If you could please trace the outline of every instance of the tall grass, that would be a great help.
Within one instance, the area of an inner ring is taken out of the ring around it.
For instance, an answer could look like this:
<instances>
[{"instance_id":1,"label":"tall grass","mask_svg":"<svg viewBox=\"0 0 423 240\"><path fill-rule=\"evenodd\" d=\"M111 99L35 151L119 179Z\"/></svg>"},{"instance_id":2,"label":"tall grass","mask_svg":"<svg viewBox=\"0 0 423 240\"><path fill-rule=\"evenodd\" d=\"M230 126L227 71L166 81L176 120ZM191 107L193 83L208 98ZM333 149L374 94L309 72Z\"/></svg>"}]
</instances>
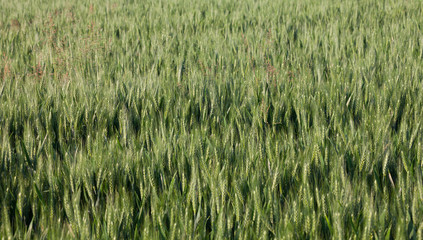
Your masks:
<instances>
[{"instance_id":1,"label":"tall grass","mask_svg":"<svg viewBox=\"0 0 423 240\"><path fill-rule=\"evenodd\" d=\"M166 1L11 1L0 0L0 238L65 238L226 239L316 239L422 239L423 227L422 145L423 73L423 9L421 1L328 1L225 1L174 0Z\"/></svg>"}]
</instances>

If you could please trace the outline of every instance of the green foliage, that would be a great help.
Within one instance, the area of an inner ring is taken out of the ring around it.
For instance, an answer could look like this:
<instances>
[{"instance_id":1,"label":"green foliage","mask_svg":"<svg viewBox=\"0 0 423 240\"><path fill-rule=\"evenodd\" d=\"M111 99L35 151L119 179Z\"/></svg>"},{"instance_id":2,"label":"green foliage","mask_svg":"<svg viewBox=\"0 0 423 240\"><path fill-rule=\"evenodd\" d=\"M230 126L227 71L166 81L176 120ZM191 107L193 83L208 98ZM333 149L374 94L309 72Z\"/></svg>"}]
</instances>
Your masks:
<instances>
[{"instance_id":1,"label":"green foliage","mask_svg":"<svg viewBox=\"0 0 423 240\"><path fill-rule=\"evenodd\" d=\"M111 1L0 1L0 237L7 238L134 239L268 239L421 239L423 231L422 131L423 107L423 9L421 1L366 0L354 1L313 1L309 0L261 1L198 0L142 1L121 0Z\"/></svg>"}]
</instances>

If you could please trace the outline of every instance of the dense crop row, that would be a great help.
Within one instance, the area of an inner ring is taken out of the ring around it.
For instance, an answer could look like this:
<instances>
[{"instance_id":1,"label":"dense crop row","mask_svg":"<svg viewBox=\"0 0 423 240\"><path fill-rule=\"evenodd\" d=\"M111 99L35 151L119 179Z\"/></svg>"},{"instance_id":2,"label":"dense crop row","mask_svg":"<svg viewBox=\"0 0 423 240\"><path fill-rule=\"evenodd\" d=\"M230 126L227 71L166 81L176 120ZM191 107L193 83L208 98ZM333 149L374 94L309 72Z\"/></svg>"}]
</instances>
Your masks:
<instances>
[{"instance_id":1,"label":"dense crop row","mask_svg":"<svg viewBox=\"0 0 423 240\"><path fill-rule=\"evenodd\" d=\"M0 238L113 238L180 239L211 238L362 239L377 238L422 239L423 229L422 137L423 101L423 10L422 1L310 1L225 1L176 0L166 1L0 1Z\"/></svg>"}]
</instances>

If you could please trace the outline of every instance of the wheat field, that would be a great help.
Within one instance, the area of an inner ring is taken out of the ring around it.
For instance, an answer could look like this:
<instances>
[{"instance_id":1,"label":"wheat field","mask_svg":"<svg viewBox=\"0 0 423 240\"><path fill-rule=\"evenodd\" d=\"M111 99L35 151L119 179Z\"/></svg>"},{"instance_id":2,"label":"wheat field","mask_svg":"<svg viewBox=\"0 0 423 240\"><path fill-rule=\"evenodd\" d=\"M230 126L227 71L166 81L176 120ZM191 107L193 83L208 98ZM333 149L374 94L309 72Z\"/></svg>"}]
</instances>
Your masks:
<instances>
[{"instance_id":1,"label":"wheat field","mask_svg":"<svg viewBox=\"0 0 423 240\"><path fill-rule=\"evenodd\" d=\"M0 239L423 239L422 127L423 107L423 2L418 0L360 0L356 1L314 0L247 0L242 2L226 0L105 0L57 0L0 0Z\"/></svg>"}]
</instances>

